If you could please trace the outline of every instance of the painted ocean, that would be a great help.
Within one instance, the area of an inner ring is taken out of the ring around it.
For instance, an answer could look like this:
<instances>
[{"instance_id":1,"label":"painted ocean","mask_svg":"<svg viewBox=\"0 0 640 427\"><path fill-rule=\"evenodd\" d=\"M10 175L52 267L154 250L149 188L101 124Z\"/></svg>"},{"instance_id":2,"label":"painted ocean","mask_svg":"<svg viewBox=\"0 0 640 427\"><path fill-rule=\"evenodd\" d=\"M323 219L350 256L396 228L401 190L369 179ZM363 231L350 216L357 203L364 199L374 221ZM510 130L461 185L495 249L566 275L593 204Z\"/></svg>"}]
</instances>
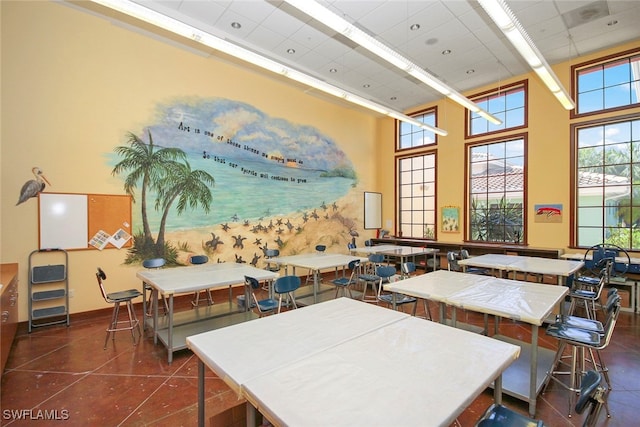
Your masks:
<instances>
[{"instance_id":1,"label":"painted ocean","mask_svg":"<svg viewBox=\"0 0 640 427\"><path fill-rule=\"evenodd\" d=\"M214 177L216 183L212 189L213 200L209 212L185 210L179 217L174 209L167 219L166 232L205 227L222 224L253 222L269 217L285 217L294 213L323 216L339 208L333 204L346 194L355 183L356 175L350 160L334 141L315 128L270 116L250 105L227 99L181 98L159 105L153 122L136 135L144 144L152 140L156 148L178 148L186 154L191 170L202 170ZM158 230L162 213L154 210L155 194L150 194L147 200L148 219L153 232ZM134 207L134 223L137 228L141 225L140 205ZM123 160L114 155L109 157L112 166Z\"/></svg>"},{"instance_id":2,"label":"painted ocean","mask_svg":"<svg viewBox=\"0 0 640 427\"><path fill-rule=\"evenodd\" d=\"M329 211L337 200L347 194L354 183L353 179L338 177L321 177L322 171L304 169L269 163L242 160L241 164L230 158L213 157L203 158L203 153L186 153L192 170L204 170L215 178L215 186L211 188L213 199L210 211L207 215L201 210L192 211L187 210L180 216L172 209L167 222L167 231L204 227L221 224L243 222L247 220L254 222L264 217L285 217L289 214L306 212L311 214L316 208L318 215L325 215L324 206ZM162 213L153 209L155 197L152 193L147 202L150 208L148 212L151 229L157 232ZM140 206L136 204L133 211L133 221L137 229L141 226Z\"/></svg>"}]
</instances>

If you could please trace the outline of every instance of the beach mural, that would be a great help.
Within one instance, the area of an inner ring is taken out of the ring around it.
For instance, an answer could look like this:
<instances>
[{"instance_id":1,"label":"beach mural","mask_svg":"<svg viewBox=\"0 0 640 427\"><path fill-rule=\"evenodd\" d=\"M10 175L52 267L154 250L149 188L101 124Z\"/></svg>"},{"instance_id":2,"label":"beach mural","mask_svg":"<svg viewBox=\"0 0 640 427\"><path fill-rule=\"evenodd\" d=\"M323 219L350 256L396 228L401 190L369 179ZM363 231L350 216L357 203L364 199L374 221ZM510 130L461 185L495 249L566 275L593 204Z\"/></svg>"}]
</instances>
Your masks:
<instances>
[{"instance_id":1,"label":"beach mural","mask_svg":"<svg viewBox=\"0 0 640 427\"><path fill-rule=\"evenodd\" d=\"M123 179L124 190L134 198L134 243L127 256L126 263L138 263L147 258L162 257L175 264L184 264L192 254L206 254L212 262L240 262L263 266L265 249L279 249L283 255L312 251L317 244L324 244L332 252L344 252L354 233L362 229L362 193L352 163L336 143L313 127L292 123L284 119L271 117L250 105L227 99L197 99L189 98L158 106L153 122L140 131L127 133L125 144L118 146L109 157L113 175Z\"/></svg>"}]
</instances>

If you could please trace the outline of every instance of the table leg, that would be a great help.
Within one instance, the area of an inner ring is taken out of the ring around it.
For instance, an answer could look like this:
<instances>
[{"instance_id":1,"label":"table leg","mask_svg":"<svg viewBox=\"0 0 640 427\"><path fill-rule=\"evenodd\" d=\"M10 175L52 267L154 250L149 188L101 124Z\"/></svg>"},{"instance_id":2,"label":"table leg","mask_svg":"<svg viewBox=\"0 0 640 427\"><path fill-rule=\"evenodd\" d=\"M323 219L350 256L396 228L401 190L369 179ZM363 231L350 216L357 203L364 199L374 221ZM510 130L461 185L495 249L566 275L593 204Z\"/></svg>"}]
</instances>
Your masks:
<instances>
[{"instance_id":1,"label":"table leg","mask_svg":"<svg viewBox=\"0 0 640 427\"><path fill-rule=\"evenodd\" d=\"M502 374L500 374L494 381L494 400L497 405L501 404L502 400Z\"/></svg>"},{"instance_id":2,"label":"table leg","mask_svg":"<svg viewBox=\"0 0 640 427\"><path fill-rule=\"evenodd\" d=\"M313 275L314 275L313 288L314 303L318 303L317 298L319 283L319 277L320 271L318 270L314 270Z\"/></svg>"},{"instance_id":3,"label":"table leg","mask_svg":"<svg viewBox=\"0 0 640 427\"><path fill-rule=\"evenodd\" d=\"M172 363L173 349L173 320L174 302L173 293L169 295L169 313L167 314L168 318L168 363L170 364Z\"/></svg>"},{"instance_id":4,"label":"table leg","mask_svg":"<svg viewBox=\"0 0 640 427\"><path fill-rule=\"evenodd\" d=\"M158 321L159 291L156 289L152 289L151 292L152 296L151 298L153 306L153 328L154 340L154 344L158 344Z\"/></svg>"},{"instance_id":5,"label":"table leg","mask_svg":"<svg viewBox=\"0 0 640 427\"><path fill-rule=\"evenodd\" d=\"M252 404L247 401L245 405L246 422L246 426L249 427L255 427L256 423L256 412L257 412L255 408Z\"/></svg>"},{"instance_id":6,"label":"table leg","mask_svg":"<svg viewBox=\"0 0 640 427\"><path fill-rule=\"evenodd\" d=\"M204 401L205 387L205 367L204 362L200 359L198 359L198 397L197 395L198 403L198 427L205 427L205 405Z\"/></svg>"},{"instance_id":7,"label":"table leg","mask_svg":"<svg viewBox=\"0 0 640 427\"><path fill-rule=\"evenodd\" d=\"M531 359L530 381L529 400L529 415L534 419L536 411L537 391L537 377L538 355L538 337L539 327L536 325L532 325Z\"/></svg>"},{"instance_id":8,"label":"table leg","mask_svg":"<svg viewBox=\"0 0 640 427\"><path fill-rule=\"evenodd\" d=\"M147 288L146 284L142 281L143 295L143 331L145 331L146 329L147 305L147 296L146 298L147 291L146 287Z\"/></svg>"}]
</instances>

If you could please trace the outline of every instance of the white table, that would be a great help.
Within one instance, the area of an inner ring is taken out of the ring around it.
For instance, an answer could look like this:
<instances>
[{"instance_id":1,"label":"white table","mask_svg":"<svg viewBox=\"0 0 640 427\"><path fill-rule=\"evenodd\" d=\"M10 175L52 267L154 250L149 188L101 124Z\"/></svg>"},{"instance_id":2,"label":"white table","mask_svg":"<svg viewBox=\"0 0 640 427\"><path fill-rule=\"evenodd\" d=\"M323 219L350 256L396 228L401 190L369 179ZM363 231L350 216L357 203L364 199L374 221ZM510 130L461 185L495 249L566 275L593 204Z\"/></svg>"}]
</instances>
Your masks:
<instances>
[{"instance_id":1,"label":"white table","mask_svg":"<svg viewBox=\"0 0 640 427\"><path fill-rule=\"evenodd\" d=\"M189 337L186 344L199 358L199 423L204 426L204 365L211 369L242 397L247 398L248 408L258 409L273 425L314 426L394 425L448 425L519 356L519 347L486 337L416 318L402 313L346 298L326 302ZM248 417L248 425L254 420Z\"/></svg>"},{"instance_id":2,"label":"white table","mask_svg":"<svg viewBox=\"0 0 640 427\"><path fill-rule=\"evenodd\" d=\"M444 305L516 320L530 324L532 328L531 344L520 343L502 336L493 336L523 346L523 357L511 368L504 373L504 392L529 402L529 413L533 417L535 413L537 395L543 383L544 377L554 358L556 352L538 348L538 329L544 320L563 299L569 290L565 287L512 280L486 276L441 270L384 285L385 290L435 301L441 303L441 314ZM523 375L522 370L528 370L530 374L528 379Z\"/></svg>"},{"instance_id":3,"label":"white table","mask_svg":"<svg viewBox=\"0 0 640 427\"><path fill-rule=\"evenodd\" d=\"M350 252L369 255L370 254L381 254L390 257L396 257L400 258L400 263L402 264L406 262L408 258L413 258L424 255L425 257L425 271L428 265L427 260L429 255L433 255L433 260L434 270L437 269L437 255L439 250L435 248L418 247L398 245L384 244L380 245L367 246L359 248L352 248Z\"/></svg>"},{"instance_id":4,"label":"white table","mask_svg":"<svg viewBox=\"0 0 640 427\"><path fill-rule=\"evenodd\" d=\"M174 313L174 295L194 292L207 289L221 288L244 283L244 275L253 277L260 281L267 280L273 280L278 277L278 273L256 268L246 264L232 263L220 263L171 268L141 270L135 275L144 283L152 287L160 298L168 297L168 313L161 323L158 317L158 306L157 301L153 305L153 320L154 342L161 341L168 349L168 363L172 362L173 352L181 349L186 348L186 336L216 327L226 326L239 321L249 320L254 317L252 311L240 312L230 300L228 304L215 304L211 306L189 310L184 316L176 321L176 313ZM225 316L233 313L235 316ZM214 323L210 319L217 319Z\"/></svg>"},{"instance_id":5,"label":"white table","mask_svg":"<svg viewBox=\"0 0 640 427\"><path fill-rule=\"evenodd\" d=\"M268 261L285 267L285 274L288 274L288 267L291 266L293 270L291 274L295 274L295 268L302 268L312 270L314 279L313 288L313 303L318 303L319 277L322 269L339 268L346 268L351 261L358 260L365 263L367 259L351 255L328 253L316 253L302 254L287 256L273 258Z\"/></svg>"},{"instance_id":6,"label":"white table","mask_svg":"<svg viewBox=\"0 0 640 427\"><path fill-rule=\"evenodd\" d=\"M582 268L584 264L582 261L523 256L496 254L487 254L468 258L463 260L459 260L458 264L465 268L469 266L495 270L508 273L512 272L515 279L517 273L552 275L557 277L560 285L563 283L563 279L573 274Z\"/></svg>"}]
</instances>

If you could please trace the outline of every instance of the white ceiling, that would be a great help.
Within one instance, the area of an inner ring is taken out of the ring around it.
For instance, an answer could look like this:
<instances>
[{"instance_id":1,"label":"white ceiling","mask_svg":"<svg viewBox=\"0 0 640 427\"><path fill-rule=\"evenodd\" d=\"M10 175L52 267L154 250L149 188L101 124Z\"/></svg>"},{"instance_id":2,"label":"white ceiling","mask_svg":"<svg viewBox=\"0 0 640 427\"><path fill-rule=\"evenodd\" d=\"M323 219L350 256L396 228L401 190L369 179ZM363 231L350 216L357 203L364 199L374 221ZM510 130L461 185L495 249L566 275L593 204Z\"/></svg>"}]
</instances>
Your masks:
<instances>
[{"instance_id":1,"label":"white ceiling","mask_svg":"<svg viewBox=\"0 0 640 427\"><path fill-rule=\"evenodd\" d=\"M337 86L397 110L410 112L414 107L441 98L440 94L391 66L294 8L281 1L263 0L134 0L138 3L291 66ZM462 92L528 72L528 66L493 23L475 0L379 0L328 0L321 3L441 79L455 89ZM640 0L506 0L509 5L550 65L636 39L640 46ZM231 23L238 23L242 26L235 30ZM419 29L414 31L409 28L418 23Z\"/></svg>"}]
</instances>

